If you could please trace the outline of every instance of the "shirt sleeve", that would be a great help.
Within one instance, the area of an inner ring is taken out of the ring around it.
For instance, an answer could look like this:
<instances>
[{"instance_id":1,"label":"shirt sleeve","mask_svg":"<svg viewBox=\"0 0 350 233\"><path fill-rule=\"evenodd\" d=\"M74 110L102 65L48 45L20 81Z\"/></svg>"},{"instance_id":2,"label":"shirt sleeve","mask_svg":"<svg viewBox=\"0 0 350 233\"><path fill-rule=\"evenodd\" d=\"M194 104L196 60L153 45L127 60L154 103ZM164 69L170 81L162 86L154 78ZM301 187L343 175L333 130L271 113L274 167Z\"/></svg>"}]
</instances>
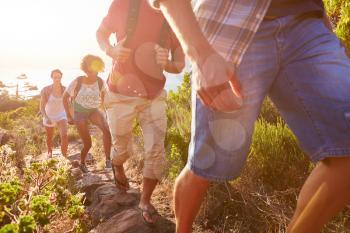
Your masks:
<instances>
[{"instance_id":1,"label":"shirt sleeve","mask_svg":"<svg viewBox=\"0 0 350 233\"><path fill-rule=\"evenodd\" d=\"M101 25L103 26L112 32L116 32L117 30L118 15L117 11L120 6L121 8L121 1L123 0L114 0L111 5L107 14L102 21Z\"/></svg>"},{"instance_id":2,"label":"shirt sleeve","mask_svg":"<svg viewBox=\"0 0 350 233\"><path fill-rule=\"evenodd\" d=\"M77 82L75 79L74 82L73 80L65 90L65 94L66 92L69 96L73 97L71 96L74 96L74 91L76 87L77 83Z\"/></svg>"}]
</instances>

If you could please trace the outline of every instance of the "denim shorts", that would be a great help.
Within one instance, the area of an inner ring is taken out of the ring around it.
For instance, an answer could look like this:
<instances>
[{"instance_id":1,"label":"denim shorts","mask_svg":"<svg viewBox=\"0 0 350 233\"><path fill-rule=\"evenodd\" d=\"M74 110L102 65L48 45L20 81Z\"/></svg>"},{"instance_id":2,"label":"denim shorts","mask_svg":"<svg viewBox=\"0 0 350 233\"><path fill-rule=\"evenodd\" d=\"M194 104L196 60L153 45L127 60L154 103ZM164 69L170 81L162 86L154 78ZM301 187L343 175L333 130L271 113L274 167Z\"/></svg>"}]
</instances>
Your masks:
<instances>
[{"instance_id":1,"label":"denim shorts","mask_svg":"<svg viewBox=\"0 0 350 233\"><path fill-rule=\"evenodd\" d=\"M97 111L99 111L98 109L94 109L94 110L86 112L80 112L74 111L74 115L73 117L75 122L86 121L88 121L90 116Z\"/></svg>"},{"instance_id":2,"label":"denim shorts","mask_svg":"<svg viewBox=\"0 0 350 233\"><path fill-rule=\"evenodd\" d=\"M209 180L218 181L226 181L238 177L245 162L251 142L254 127L263 99L268 95L274 103L287 123L299 140L300 147L305 151L314 163L329 157L337 157L350 156L350 59L346 56L344 48L334 34L327 29L320 18L313 18L299 19L293 15L263 22L253 40L236 71L237 78L240 82L244 97L244 102L242 108L232 113L225 113L214 111L204 106L193 92L192 97L192 133L187 167L196 174Z\"/></svg>"}]
</instances>

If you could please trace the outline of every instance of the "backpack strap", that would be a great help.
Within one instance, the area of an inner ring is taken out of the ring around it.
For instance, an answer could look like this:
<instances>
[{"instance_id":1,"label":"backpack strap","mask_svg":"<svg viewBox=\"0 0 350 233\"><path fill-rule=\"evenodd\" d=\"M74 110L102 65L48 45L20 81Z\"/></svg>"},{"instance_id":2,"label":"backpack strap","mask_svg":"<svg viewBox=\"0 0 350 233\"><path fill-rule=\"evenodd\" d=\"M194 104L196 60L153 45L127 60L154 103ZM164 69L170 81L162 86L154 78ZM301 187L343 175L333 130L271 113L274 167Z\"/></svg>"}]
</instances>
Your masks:
<instances>
[{"instance_id":1,"label":"backpack strap","mask_svg":"<svg viewBox=\"0 0 350 233\"><path fill-rule=\"evenodd\" d=\"M74 90L74 95L72 99L73 100L76 98L81 88L82 84L82 80L83 76L78 76L80 77L76 78L76 81L77 83Z\"/></svg>"},{"instance_id":2,"label":"backpack strap","mask_svg":"<svg viewBox=\"0 0 350 233\"><path fill-rule=\"evenodd\" d=\"M77 84L74 90L74 95L72 99L75 99L77 96L81 88L82 84L82 78L84 78L84 76L80 76L76 79L77 83ZM104 82L102 78L98 77L97 78L98 85L99 89L100 94L101 93L103 86Z\"/></svg>"},{"instance_id":3,"label":"backpack strap","mask_svg":"<svg viewBox=\"0 0 350 233\"><path fill-rule=\"evenodd\" d=\"M141 0L130 0L129 3L128 16L126 26L126 38L124 44L126 46L127 46L136 28L137 22L138 21L139 9Z\"/></svg>"},{"instance_id":4,"label":"backpack strap","mask_svg":"<svg viewBox=\"0 0 350 233\"><path fill-rule=\"evenodd\" d=\"M170 29L170 27L167 21L165 20L164 20L160 31L159 40L158 42L160 46L164 48L166 45L167 40L169 35Z\"/></svg>"},{"instance_id":5,"label":"backpack strap","mask_svg":"<svg viewBox=\"0 0 350 233\"><path fill-rule=\"evenodd\" d=\"M98 87L99 85L99 90L101 93L104 83L103 79L99 77L97 77Z\"/></svg>"},{"instance_id":6,"label":"backpack strap","mask_svg":"<svg viewBox=\"0 0 350 233\"><path fill-rule=\"evenodd\" d=\"M128 16L126 26L126 39L124 43L125 46L127 46L135 31L136 27L138 21L139 11L141 0L130 0L129 3ZM159 40L158 42L161 47L165 47L166 43L166 41L168 38L170 27L166 20L164 20L160 32Z\"/></svg>"}]
</instances>

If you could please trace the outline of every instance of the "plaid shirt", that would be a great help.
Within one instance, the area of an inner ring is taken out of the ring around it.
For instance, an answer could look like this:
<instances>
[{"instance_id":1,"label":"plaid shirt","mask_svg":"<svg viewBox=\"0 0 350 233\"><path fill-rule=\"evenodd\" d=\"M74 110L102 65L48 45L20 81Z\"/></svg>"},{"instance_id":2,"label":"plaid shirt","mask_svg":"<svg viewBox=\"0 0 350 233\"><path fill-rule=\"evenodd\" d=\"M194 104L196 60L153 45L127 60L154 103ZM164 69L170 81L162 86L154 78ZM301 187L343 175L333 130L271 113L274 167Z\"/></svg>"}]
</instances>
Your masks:
<instances>
[{"instance_id":1,"label":"plaid shirt","mask_svg":"<svg viewBox=\"0 0 350 233\"><path fill-rule=\"evenodd\" d=\"M242 58L260 25L269 7L271 0L192 0L194 5L194 11L200 26L205 36L216 51L227 60L237 65L241 62ZM149 0L152 6L157 7L162 0Z\"/></svg>"},{"instance_id":2,"label":"plaid shirt","mask_svg":"<svg viewBox=\"0 0 350 233\"><path fill-rule=\"evenodd\" d=\"M230 61L237 66L241 63L242 58L259 27L269 7L271 0L201 0L196 0L194 3L194 11L200 26L205 36L216 51L227 60Z\"/></svg>"}]
</instances>

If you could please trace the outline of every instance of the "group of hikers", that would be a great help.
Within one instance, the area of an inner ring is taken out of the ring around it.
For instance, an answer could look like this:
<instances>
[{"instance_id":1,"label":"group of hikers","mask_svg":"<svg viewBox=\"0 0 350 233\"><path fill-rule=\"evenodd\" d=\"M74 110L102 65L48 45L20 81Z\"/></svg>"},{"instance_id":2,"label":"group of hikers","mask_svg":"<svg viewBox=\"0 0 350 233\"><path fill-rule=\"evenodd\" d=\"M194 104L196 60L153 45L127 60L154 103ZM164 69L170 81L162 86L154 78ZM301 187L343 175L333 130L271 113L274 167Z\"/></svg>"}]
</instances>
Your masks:
<instances>
[{"instance_id":1,"label":"group of hikers","mask_svg":"<svg viewBox=\"0 0 350 233\"><path fill-rule=\"evenodd\" d=\"M165 101L166 97L164 71L171 73L180 73L185 65L185 54L192 64L192 132L188 162L176 181L174 187L174 203L177 233L191 232L193 222L198 212L210 182L224 182L237 178L246 160L251 141L255 121L264 98L267 94L279 110L283 118L298 138L302 148L316 165L300 191L295 212L286 231L290 233L304 233L320 232L324 224L345 207L350 201L350 62L341 43L335 36L321 0L197 0L193 7L190 0L114 0L98 29L96 35L99 46L113 61L113 66L106 83L97 75L105 68L101 58L91 55L82 58L81 68L85 75L74 79L66 89L61 83L62 72L54 69L50 75L54 83L41 91L41 110L47 134L48 155L52 156L52 143L53 127L58 126L61 137L61 148L63 156L67 156L67 123L74 123L84 144L81 153L81 171L88 172L85 160L91 145L88 123L96 125L103 132L103 142L106 159L106 167L114 170L116 186L121 190L129 190L129 185L123 165L131 155L131 139L134 120L138 120L142 129L144 144L143 188L139 206L144 221L151 225L156 222L157 212L151 201L153 190L161 179L165 165L164 141L166 129ZM113 33L116 37L116 45L109 41Z\"/></svg>"}]
</instances>

